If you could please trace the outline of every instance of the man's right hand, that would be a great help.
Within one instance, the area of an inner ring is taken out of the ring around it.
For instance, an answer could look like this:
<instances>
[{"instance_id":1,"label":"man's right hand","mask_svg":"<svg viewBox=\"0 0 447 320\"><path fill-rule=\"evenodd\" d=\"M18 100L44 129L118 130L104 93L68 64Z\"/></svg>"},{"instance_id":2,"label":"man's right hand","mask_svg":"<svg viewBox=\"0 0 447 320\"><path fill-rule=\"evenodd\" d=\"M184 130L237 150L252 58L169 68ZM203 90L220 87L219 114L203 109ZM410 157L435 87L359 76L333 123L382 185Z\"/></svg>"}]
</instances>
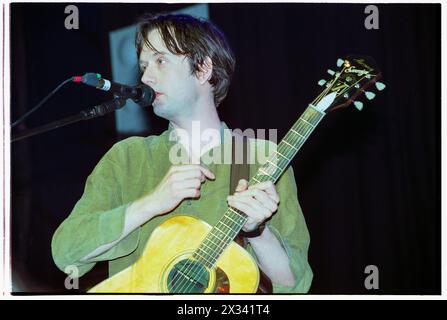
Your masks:
<instances>
[{"instance_id":1,"label":"man's right hand","mask_svg":"<svg viewBox=\"0 0 447 320\"><path fill-rule=\"evenodd\" d=\"M186 165L172 166L158 185L155 190L144 199L146 203L152 207L152 217L168 213L177 207L181 201L187 198L199 198L201 185L207 178L213 180L215 179L215 175L208 169L200 165L192 164L190 165Z\"/></svg>"},{"instance_id":2,"label":"man's right hand","mask_svg":"<svg viewBox=\"0 0 447 320\"><path fill-rule=\"evenodd\" d=\"M111 243L105 244L97 248L92 252L81 259L82 262L87 262L91 259L105 252L115 245L138 227L156 216L168 213L177 207L184 198L200 198L200 186L207 178L214 180L215 176L210 170L199 165L181 165L179 166L172 166L153 192L135 201L127 208L126 213L123 232L119 238Z\"/></svg>"}]
</instances>

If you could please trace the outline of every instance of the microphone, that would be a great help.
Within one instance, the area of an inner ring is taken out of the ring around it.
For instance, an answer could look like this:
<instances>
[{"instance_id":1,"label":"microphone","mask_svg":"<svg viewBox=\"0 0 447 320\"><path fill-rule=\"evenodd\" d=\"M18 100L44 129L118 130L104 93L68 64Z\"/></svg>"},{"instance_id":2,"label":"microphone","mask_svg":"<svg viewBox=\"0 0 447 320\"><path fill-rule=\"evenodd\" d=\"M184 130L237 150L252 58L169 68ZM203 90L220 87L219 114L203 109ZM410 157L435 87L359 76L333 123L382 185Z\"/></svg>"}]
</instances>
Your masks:
<instances>
[{"instance_id":1,"label":"microphone","mask_svg":"<svg viewBox=\"0 0 447 320\"><path fill-rule=\"evenodd\" d=\"M142 107L146 107L151 105L155 98L155 94L154 90L150 87L142 84L134 86L130 86L122 84L116 83L112 81L102 78L100 74L94 73L87 73L83 76L77 76L73 77L73 81L80 83L80 82L104 91L110 91L116 96L128 99L131 99Z\"/></svg>"}]
</instances>

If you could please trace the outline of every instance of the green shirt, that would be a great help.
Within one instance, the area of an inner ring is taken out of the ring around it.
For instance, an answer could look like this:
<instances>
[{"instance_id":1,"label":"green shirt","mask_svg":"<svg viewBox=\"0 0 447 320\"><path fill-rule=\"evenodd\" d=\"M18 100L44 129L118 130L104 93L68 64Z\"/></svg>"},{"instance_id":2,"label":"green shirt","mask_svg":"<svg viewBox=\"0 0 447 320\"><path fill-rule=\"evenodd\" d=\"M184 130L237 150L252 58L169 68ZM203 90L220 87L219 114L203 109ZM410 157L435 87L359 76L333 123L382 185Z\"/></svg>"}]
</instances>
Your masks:
<instances>
[{"instance_id":1,"label":"green shirt","mask_svg":"<svg viewBox=\"0 0 447 320\"><path fill-rule=\"evenodd\" d=\"M215 175L216 179L204 182L201 187L201 195L199 199L182 201L178 207L168 214L155 217L135 230L109 250L85 263L79 261L100 246L117 240L122 235L126 209L134 201L153 191L172 165L169 156L175 150L182 150L179 143L172 138L173 128L171 127L159 136L139 137L132 137L116 143L102 158L87 179L83 195L70 214L57 229L52 240L52 254L56 265L63 271L69 266L78 266L79 277L91 270L97 261L109 261L109 276L113 275L133 264L142 253L152 232L160 223L175 215L192 215L214 226L227 209L226 199L229 194L230 164L223 164L226 156L223 151L231 147L231 139L223 139L223 143L206 153L207 157L221 160L205 164ZM310 238L302 212L298 202L296 185L291 165L277 182L276 188L280 198L280 203L277 211L267 223L272 232L277 236L288 254L291 268L297 281L292 288L273 283L273 293L306 293L311 285L313 274L307 260L307 255ZM253 157L260 152L269 154L277 146L268 140L250 139L250 153ZM256 163L250 166L250 176L255 175L257 169L263 162L260 156ZM256 260L256 255L249 245L248 250ZM227 128L223 122L221 128Z\"/></svg>"}]
</instances>

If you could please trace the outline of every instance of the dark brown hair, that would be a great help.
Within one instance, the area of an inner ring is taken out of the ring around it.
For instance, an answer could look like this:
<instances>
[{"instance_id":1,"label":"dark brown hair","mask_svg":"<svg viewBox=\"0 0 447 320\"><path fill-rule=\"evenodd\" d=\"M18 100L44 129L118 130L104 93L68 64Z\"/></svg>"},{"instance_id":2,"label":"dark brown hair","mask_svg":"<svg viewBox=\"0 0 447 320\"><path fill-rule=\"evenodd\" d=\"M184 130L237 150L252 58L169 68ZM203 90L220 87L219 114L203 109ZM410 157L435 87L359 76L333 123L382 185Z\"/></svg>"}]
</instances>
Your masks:
<instances>
[{"instance_id":1,"label":"dark brown hair","mask_svg":"<svg viewBox=\"0 0 447 320\"><path fill-rule=\"evenodd\" d=\"M200 19L184 14L161 14L157 15L146 15L141 18L137 28L135 42L138 58L145 44L152 50L157 51L149 41L147 36L152 30L157 29L168 50L173 54L184 55L189 59L192 74L200 71L199 66L203 63L205 58L208 57L212 60L213 68L210 84L213 86L214 100L216 107L220 104L227 94L235 65L235 57L224 35L214 24L204 19Z\"/></svg>"}]
</instances>

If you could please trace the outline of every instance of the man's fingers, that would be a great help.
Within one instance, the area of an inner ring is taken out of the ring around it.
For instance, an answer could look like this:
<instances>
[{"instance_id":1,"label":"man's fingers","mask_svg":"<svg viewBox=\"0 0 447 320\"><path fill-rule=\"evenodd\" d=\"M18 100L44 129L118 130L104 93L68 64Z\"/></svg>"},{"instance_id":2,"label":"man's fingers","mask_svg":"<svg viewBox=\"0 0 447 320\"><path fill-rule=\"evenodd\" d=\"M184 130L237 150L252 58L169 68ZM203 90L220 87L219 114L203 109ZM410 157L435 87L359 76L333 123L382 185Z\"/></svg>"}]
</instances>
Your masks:
<instances>
[{"instance_id":1,"label":"man's fingers","mask_svg":"<svg viewBox=\"0 0 447 320\"><path fill-rule=\"evenodd\" d=\"M237 209L242 210L246 214L253 217L261 222L267 218L271 217L272 212L258 200L251 197L229 196L228 199L229 204L232 206L234 205ZM245 209L240 208L236 206L241 206Z\"/></svg>"},{"instance_id":2,"label":"man's fingers","mask_svg":"<svg viewBox=\"0 0 447 320\"><path fill-rule=\"evenodd\" d=\"M240 192L246 190L248 187L248 181L244 179L240 179L236 188L235 192Z\"/></svg>"},{"instance_id":3,"label":"man's fingers","mask_svg":"<svg viewBox=\"0 0 447 320\"><path fill-rule=\"evenodd\" d=\"M258 223L262 222L265 218L263 214L260 212L260 208L255 208L257 207L252 205L254 204L245 201L237 200L233 198L231 200L231 197L228 201L230 205L231 206L243 212L254 221L257 221Z\"/></svg>"},{"instance_id":4,"label":"man's fingers","mask_svg":"<svg viewBox=\"0 0 447 320\"><path fill-rule=\"evenodd\" d=\"M199 166L199 168L206 177L213 180L215 179L215 177L214 173L209 170L209 169L202 166Z\"/></svg>"},{"instance_id":5,"label":"man's fingers","mask_svg":"<svg viewBox=\"0 0 447 320\"><path fill-rule=\"evenodd\" d=\"M206 179L204 174L198 169L192 169L192 170L177 172L173 173L172 176L172 180L175 181L183 181L191 179L198 179L202 182L206 181L204 180Z\"/></svg>"},{"instance_id":6,"label":"man's fingers","mask_svg":"<svg viewBox=\"0 0 447 320\"><path fill-rule=\"evenodd\" d=\"M256 188L251 188L241 193L235 193L234 196L238 198L241 197L252 197L262 203L262 204L273 212L274 212L278 209L279 197L274 190L272 195L267 193L267 191L263 191Z\"/></svg>"},{"instance_id":7,"label":"man's fingers","mask_svg":"<svg viewBox=\"0 0 447 320\"><path fill-rule=\"evenodd\" d=\"M264 206L268 208L271 212L275 212L278 208L278 202L269 195L268 195L266 191L262 191L258 189L254 188L249 190L245 193L244 192L244 196L251 196L255 198L257 200Z\"/></svg>"},{"instance_id":8,"label":"man's fingers","mask_svg":"<svg viewBox=\"0 0 447 320\"><path fill-rule=\"evenodd\" d=\"M191 171L195 172L194 171L198 172L199 171L206 177L213 180L215 179L215 174L208 169L200 165L191 164L193 165L187 165L175 166L171 169L174 173L178 172L177 173L183 172L182 173Z\"/></svg>"},{"instance_id":9,"label":"man's fingers","mask_svg":"<svg viewBox=\"0 0 447 320\"><path fill-rule=\"evenodd\" d=\"M178 197L182 199L189 198L196 198L200 197L201 193L200 190L193 188L188 188L190 189L185 189L181 191L178 193Z\"/></svg>"},{"instance_id":10,"label":"man's fingers","mask_svg":"<svg viewBox=\"0 0 447 320\"><path fill-rule=\"evenodd\" d=\"M257 188L261 190L265 190L274 187L274 186L273 182L269 181L264 181L259 183L258 183L249 187L250 188Z\"/></svg>"},{"instance_id":11,"label":"man's fingers","mask_svg":"<svg viewBox=\"0 0 447 320\"><path fill-rule=\"evenodd\" d=\"M259 191L259 193L264 193L264 198L263 196L259 194L258 197L255 197L256 192L249 190L246 191L238 194L234 194L230 199L240 201L251 204L256 203L259 205L264 206L263 203L269 197L263 191Z\"/></svg>"},{"instance_id":12,"label":"man's fingers","mask_svg":"<svg viewBox=\"0 0 447 320\"><path fill-rule=\"evenodd\" d=\"M251 186L248 188L249 190L256 189L262 190L266 192L276 203L279 203L280 199L275 186L271 181L265 181L252 186Z\"/></svg>"},{"instance_id":13,"label":"man's fingers","mask_svg":"<svg viewBox=\"0 0 447 320\"><path fill-rule=\"evenodd\" d=\"M189 188L200 189L201 185L202 182L198 179L197 178L195 179L190 179L179 182L176 182L175 184L179 190L185 189Z\"/></svg>"}]
</instances>

